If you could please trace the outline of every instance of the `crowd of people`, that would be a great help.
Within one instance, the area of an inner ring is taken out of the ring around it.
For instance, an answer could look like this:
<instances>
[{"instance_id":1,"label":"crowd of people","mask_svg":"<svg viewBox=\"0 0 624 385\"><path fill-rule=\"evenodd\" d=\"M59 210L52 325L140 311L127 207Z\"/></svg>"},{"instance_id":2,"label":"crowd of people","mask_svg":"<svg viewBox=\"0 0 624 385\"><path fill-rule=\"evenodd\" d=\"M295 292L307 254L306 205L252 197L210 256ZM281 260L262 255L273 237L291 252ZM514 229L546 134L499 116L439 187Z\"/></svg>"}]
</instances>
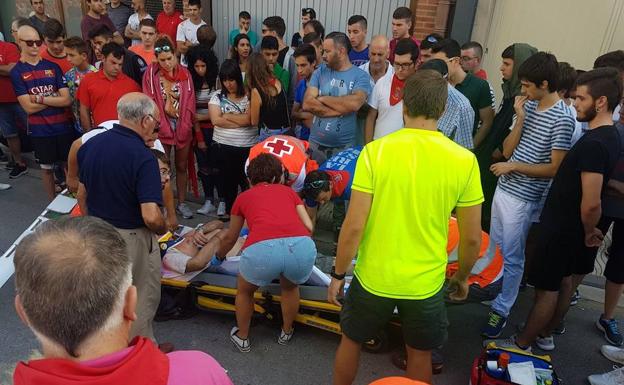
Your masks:
<instances>
[{"instance_id":1,"label":"crowd of people","mask_svg":"<svg viewBox=\"0 0 624 385\"><path fill-rule=\"evenodd\" d=\"M151 324L161 300L161 268L182 277L223 261L246 229L237 284L236 323L228 337L242 353L252 350L249 334L255 290L278 278L281 287L283 322L277 342L286 346L292 339L299 302L298 286L309 279L317 253L312 237L319 205L333 203L332 225L336 236L336 258L327 300L342 307L340 318L342 336L333 371L334 384L354 383L361 345L374 337L398 308L406 351L395 360L411 379L431 383L432 372L448 334L444 294L449 217L456 216L459 228L459 269L447 282L451 300L463 301L468 293L468 278L479 254L482 229L488 231L504 258L502 288L492 305L481 332L486 342L531 353L532 344L545 351L555 350L555 336L565 333L565 316L585 275L592 273L596 256L607 231L613 231L607 266L604 310L595 323L610 344L601 348L606 358L624 365L623 337L613 313L624 289L624 186L624 115L621 111L624 51L607 52L595 60L593 69L580 70L527 43L514 43L501 52L502 100L494 100L497 85L481 66L483 47L474 41L463 44L433 33L420 40L413 37L414 14L404 6L392 13L392 37L367 35L367 17L355 14L345 21L345 32L327 32L312 7L301 9L301 24L288 43L284 18L276 15L264 18L260 35L251 29L251 13L240 11L237 27L228 34L228 58L218 58L212 48L219 36L202 18L201 0L185 0L183 10L176 10L174 0L162 0L163 12L150 16L143 0L132 0L132 9L119 0L87 0L80 36L67 37L62 23L46 15L42 0L31 0L34 13L30 18L16 18L10 26L14 43L0 41L0 129L10 153L0 155L13 180L29 172L21 152L33 149L49 201L66 188L77 197L83 218L47 222L20 243L15 256L18 313L41 340L45 359L17 365L15 384L29 384L62 376L107 377L107 383L134 383L137 378L159 378L162 383L231 384L226 372L211 357L199 352L172 352L171 343L157 345ZM178 215L187 220L196 214L219 218L188 233L162 262L156 236L178 229ZM519 334L500 340L522 285L535 287L534 304ZM299 148L311 161L296 184L284 156ZM590 378L592 385L613 384L624 368ZM200 197L200 184L204 203L194 212L186 201L189 191ZM343 294L346 273L354 276ZM54 357L80 362L61 365ZM253 155L254 145L266 152Z\"/></svg>"}]
</instances>

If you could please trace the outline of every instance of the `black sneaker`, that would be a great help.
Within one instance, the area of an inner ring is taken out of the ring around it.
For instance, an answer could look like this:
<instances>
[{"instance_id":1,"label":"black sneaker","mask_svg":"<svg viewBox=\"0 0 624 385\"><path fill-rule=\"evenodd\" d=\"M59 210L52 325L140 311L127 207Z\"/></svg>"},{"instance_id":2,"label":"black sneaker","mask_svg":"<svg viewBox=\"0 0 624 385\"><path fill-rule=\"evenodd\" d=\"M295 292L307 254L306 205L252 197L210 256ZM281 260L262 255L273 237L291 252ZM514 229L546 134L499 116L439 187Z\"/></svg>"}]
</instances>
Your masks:
<instances>
[{"instance_id":1,"label":"black sneaker","mask_svg":"<svg viewBox=\"0 0 624 385\"><path fill-rule=\"evenodd\" d=\"M4 166L6 170L11 170L18 165L17 164L15 161L11 160L9 160Z\"/></svg>"},{"instance_id":2,"label":"black sneaker","mask_svg":"<svg viewBox=\"0 0 624 385\"><path fill-rule=\"evenodd\" d=\"M9 178L14 179L19 178L19 177L28 173L28 167L25 165L16 164L13 168L9 174Z\"/></svg>"}]
</instances>

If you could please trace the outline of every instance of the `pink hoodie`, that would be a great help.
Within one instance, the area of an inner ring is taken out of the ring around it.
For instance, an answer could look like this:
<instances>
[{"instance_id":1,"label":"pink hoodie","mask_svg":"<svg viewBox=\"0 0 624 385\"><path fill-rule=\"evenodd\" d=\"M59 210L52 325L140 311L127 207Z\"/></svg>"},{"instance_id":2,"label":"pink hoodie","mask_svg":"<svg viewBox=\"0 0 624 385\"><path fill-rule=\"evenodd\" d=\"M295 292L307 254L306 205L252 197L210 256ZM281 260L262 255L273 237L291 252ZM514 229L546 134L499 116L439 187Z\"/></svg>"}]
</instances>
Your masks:
<instances>
[{"instance_id":1,"label":"pink hoodie","mask_svg":"<svg viewBox=\"0 0 624 385\"><path fill-rule=\"evenodd\" d=\"M160 67L158 63L152 63L148 67L144 74L142 83L143 92L154 100L158 106L161 118L160 125L159 138L162 143L168 145L174 145L179 148L183 148L190 144L193 138L193 127L196 110L196 105L194 88L191 76L187 69L179 64L178 70L186 73L187 80L181 81L180 88L180 100L179 117L177 120L176 131L172 130L168 115L164 112L165 103L162 96L160 81Z\"/></svg>"}]
</instances>

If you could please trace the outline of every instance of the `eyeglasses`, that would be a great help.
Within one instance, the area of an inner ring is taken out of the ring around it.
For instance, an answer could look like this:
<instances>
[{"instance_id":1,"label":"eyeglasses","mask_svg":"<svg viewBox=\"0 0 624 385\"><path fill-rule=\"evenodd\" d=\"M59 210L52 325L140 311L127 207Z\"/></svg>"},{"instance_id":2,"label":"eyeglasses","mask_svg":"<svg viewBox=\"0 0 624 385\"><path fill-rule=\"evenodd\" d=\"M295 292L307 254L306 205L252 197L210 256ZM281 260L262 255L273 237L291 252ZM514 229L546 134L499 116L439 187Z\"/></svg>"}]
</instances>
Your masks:
<instances>
[{"instance_id":1,"label":"eyeglasses","mask_svg":"<svg viewBox=\"0 0 624 385\"><path fill-rule=\"evenodd\" d=\"M148 117L154 121L155 123L155 125L153 129L153 133L158 133L160 128L160 122L156 119L155 119L153 115L149 114L145 116Z\"/></svg>"},{"instance_id":2,"label":"eyeglasses","mask_svg":"<svg viewBox=\"0 0 624 385\"><path fill-rule=\"evenodd\" d=\"M43 43L43 41L41 40L27 40L19 39L23 42L29 47L34 47L32 46L40 47Z\"/></svg>"},{"instance_id":3,"label":"eyeglasses","mask_svg":"<svg viewBox=\"0 0 624 385\"><path fill-rule=\"evenodd\" d=\"M408 63L398 63L396 62L393 64L396 69L399 70L406 70L410 68L414 63L415 62L411 61Z\"/></svg>"},{"instance_id":4,"label":"eyeglasses","mask_svg":"<svg viewBox=\"0 0 624 385\"><path fill-rule=\"evenodd\" d=\"M466 62L470 61L477 58L478 57L473 57L463 56L459 59L461 59L461 61Z\"/></svg>"},{"instance_id":5,"label":"eyeglasses","mask_svg":"<svg viewBox=\"0 0 624 385\"><path fill-rule=\"evenodd\" d=\"M154 50L155 53L158 54L162 52L171 52L173 48L168 45L165 45L161 47L155 47Z\"/></svg>"},{"instance_id":6,"label":"eyeglasses","mask_svg":"<svg viewBox=\"0 0 624 385\"><path fill-rule=\"evenodd\" d=\"M162 168L164 169L162 169L159 170L162 177L170 177L171 175L171 170Z\"/></svg>"}]
</instances>

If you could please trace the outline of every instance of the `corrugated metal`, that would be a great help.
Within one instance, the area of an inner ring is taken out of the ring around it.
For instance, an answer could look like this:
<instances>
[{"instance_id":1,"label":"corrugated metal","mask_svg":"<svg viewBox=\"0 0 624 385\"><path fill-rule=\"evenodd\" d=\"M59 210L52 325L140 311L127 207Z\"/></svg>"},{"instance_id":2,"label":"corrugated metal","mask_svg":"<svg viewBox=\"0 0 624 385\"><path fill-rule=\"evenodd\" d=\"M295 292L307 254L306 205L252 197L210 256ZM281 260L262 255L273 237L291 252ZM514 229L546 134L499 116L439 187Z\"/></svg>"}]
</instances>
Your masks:
<instances>
[{"instance_id":1,"label":"corrugated metal","mask_svg":"<svg viewBox=\"0 0 624 385\"><path fill-rule=\"evenodd\" d=\"M327 33L334 31L346 31L346 23L349 17L359 13L368 19L368 39L375 35L382 34L391 37L391 15L395 8L402 6L409 6L410 0L389 0L385 1L367 0L343 0L339 1L321 0L217 0L213 2L213 25L218 37L215 49L217 54L221 60L227 58L228 43L227 38L230 30L238 27L238 12L245 10L252 14L252 28L260 37L262 20L267 17L277 15L283 17L287 26L285 40L289 45L293 34L299 30L301 9L307 7L314 8L317 14L317 19L323 23Z\"/></svg>"}]
</instances>

